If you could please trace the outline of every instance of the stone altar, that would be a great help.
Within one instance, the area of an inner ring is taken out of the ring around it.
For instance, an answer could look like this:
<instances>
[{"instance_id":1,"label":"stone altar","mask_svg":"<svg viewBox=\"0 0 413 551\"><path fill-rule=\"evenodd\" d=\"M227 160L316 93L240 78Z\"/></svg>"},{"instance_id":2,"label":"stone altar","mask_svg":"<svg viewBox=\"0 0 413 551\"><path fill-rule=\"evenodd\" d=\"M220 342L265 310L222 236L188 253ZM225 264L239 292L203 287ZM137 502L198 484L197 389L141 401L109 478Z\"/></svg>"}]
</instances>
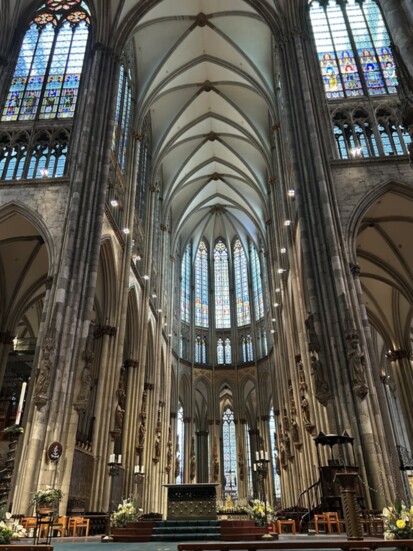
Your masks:
<instances>
[{"instance_id":1,"label":"stone altar","mask_svg":"<svg viewBox=\"0 0 413 551\"><path fill-rule=\"evenodd\" d=\"M167 489L168 494L167 507L167 520L217 520L216 503L216 488L220 484L212 483L200 483L198 484L168 484L164 485Z\"/></svg>"}]
</instances>

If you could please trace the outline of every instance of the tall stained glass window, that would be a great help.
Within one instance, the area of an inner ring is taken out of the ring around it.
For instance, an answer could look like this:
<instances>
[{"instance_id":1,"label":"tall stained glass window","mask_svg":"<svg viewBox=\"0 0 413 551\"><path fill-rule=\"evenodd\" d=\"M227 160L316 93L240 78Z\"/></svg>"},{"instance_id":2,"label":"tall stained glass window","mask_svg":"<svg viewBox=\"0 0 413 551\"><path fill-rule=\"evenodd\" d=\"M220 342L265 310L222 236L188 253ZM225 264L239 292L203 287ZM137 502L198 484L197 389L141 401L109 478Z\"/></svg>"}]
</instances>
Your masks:
<instances>
[{"instance_id":1,"label":"tall stained glass window","mask_svg":"<svg viewBox=\"0 0 413 551\"><path fill-rule=\"evenodd\" d=\"M228 407L223 414L222 434L223 442L223 460L225 487L225 494L226 496L230 495L234 500L238 498L237 460L235 427L233 411Z\"/></svg>"},{"instance_id":2,"label":"tall stained glass window","mask_svg":"<svg viewBox=\"0 0 413 551\"><path fill-rule=\"evenodd\" d=\"M215 290L215 308L216 328L230 328L230 309L229 286L228 250L226 246L222 240L219 240L216 245L214 251L214 268Z\"/></svg>"},{"instance_id":3,"label":"tall stained glass window","mask_svg":"<svg viewBox=\"0 0 413 551\"><path fill-rule=\"evenodd\" d=\"M81 0L47 0L35 15L24 37L15 69L2 113L1 121L24 121L40 119L70 118L74 116L89 31L90 15L86 3Z\"/></svg>"},{"instance_id":4,"label":"tall stained glass window","mask_svg":"<svg viewBox=\"0 0 413 551\"><path fill-rule=\"evenodd\" d=\"M243 363L250 362L254 361L253 346L252 339L251 335L247 335L245 336L243 335L241 339L242 349Z\"/></svg>"},{"instance_id":5,"label":"tall stained glass window","mask_svg":"<svg viewBox=\"0 0 413 551\"><path fill-rule=\"evenodd\" d=\"M277 456L276 441L276 429L274 409L272 407L270 411L269 422L270 441L271 447L271 457L273 473L275 491L274 502L281 497L281 492L280 477L276 469L276 460Z\"/></svg>"},{"instance_id":6,"label":"tall stained glass window","mask_svg":"<svg viewBox=\"0 0 413 551\"><path fill-rule=\"evenodd\" d=\"M253 497L253 485L252 468L251 455L250 434L250 430L248 424L245 424L245 434L246 456L247 469L248 485L248 490L249 496Z\"/></svg>"},{"instance_id":7,"label":"tall stained glass window","mask_svg":"<svg viewBox=\"0 0 413 551\"><path fill-rule=\"evenodd\" d=\"M190 321L190 294L191 258L191 246L192 245L188 244L185 249L183 254L181 266L181 320L187 323L191 322Z\"/></svg>"},{"instance_id":8,"label":"tall stained glass window","mask_svg":"<svg viewBox=\"0 0 413 551\"><path fill-rule=\"evenodd\" d=\"M249 294L247 261L244 249L239 239L234 243L234 269L235 281L237 325L242 326L247 325L251 323L250 304Z\"/></svg>"},{"instance_id":9,"label":"tall stained glass window","mask_svg":"<svg viewBox=\"0 0 413 551\"><path fill-rule=\"evenodd\" d=\"M120 70L115 115L115 122L112 143L112 147L123 171L125 171L126 156L129 137L132 99L131 82L129 74L124 65L121 65Z\"/></svg>"},{"instance_id":10,"label":"tall stained glass window","mask_svg":"<svg viewBox=\"0 0 413 551\"><path fill-rule=\"evenodd\" d=\"M217 364L224 364L224 344L222 339L220 337L217 342Z\"/></svg>"},{"instance_id":11,"label":"tall stained glass window","mask_svg":"<svg viewBox=\"0 0 413 551\"><path fill-rule=\"evenodd\" d=\"M208 250L206 244L201 240L197 253L195 261L195 325L201 327L208 328L208 312L209 314L208 305Z\"/></svg>"},{"instance_id":12,"label":"tall stained glass window","mask_svg":"<svg viewBox=\"0 0 413 551\"><path fill-rule=\"evenodd\" d=\"M334 0L312 0L310 14L320 66L326 94L329 99L367 95L395 94L397 83L394 60L390 47L390 39L380 9L376 0L348 0L339 4Z\"/></svg>"},{"instance_id":13,"label":"tall stained glass window","mask_svg":"<svg viewBox=\"0 0 413 551\"><path fill-rule=\"evenodd\" d=\"M252 283L254 304L255 317L256 322L264 317L264 306L262 284L260 263L258 254L256 249L253 245L250 252L251 262Z\"/></svg>"},{"instance_id":14,"label":"tall stained glass window","mask_svg":"<svg viewBox=\"0 0 413 551\"><path fill-rule=\"evenodd\" d=\"M226 338L225 341L224 349L225 351L225 362L228 366L229 365L232 363L232 353L231 342L229 338Z\"/></svg>"},{"instance_id":15,"label":"tall stained glass window","mask_svg":"<svg viewBox=\"0 0 413 551\"><path fill-rule=\"evenodd\" d=\"M206 354L206 338L198 335L197 336L195 340L195 357L194 359L195 363L202 364L206 364L207 359Z\"/></svg>"},{"instance_id":16,"label":"tall stained glass window","mask_svg":"<svg viewBox=\"0 0 413 551\"><path fill-rule=\"evenodd\" d=\"M184 413L182 405L179 403L178 407L177 418L177 433L176 446L177 462L179 465L179 471L176 478L176 483L181 484L184 482L183 477L184 456L185 446L185 432Z\"/></svg>"}]
</instances>

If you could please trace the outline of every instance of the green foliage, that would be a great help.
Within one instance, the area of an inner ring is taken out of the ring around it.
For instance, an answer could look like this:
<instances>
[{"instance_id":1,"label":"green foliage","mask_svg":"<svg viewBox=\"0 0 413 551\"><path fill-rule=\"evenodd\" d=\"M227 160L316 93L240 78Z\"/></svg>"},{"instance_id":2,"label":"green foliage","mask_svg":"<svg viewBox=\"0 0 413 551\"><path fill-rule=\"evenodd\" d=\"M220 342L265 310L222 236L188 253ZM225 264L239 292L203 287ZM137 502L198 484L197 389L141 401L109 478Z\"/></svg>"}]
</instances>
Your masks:
<instances>
[{"instance_id":1,"label":"green foliage","mask_svg":"<svg viewBox=\"0 0 413 551\"><path fill-rule=\"evenodd\" d=\"M413 506L409 507L400 499L398 498L393 506L383 508L383 515L385 530L385 532L395 534L396 539L409 539L413 538Z\"/></svg>"},{"instance_id":2,"label":"green foliage","mask_svg":"<svg viewBox=\"0 0 413 551\"><path fill-rule=\"evenodd\" d=\"M51 505L57 502L60 502L63 496L62 490L55 488L48 488L48 489L36 491L31 501L34 505L42 507Z\"/></svg>"}]
</instances>

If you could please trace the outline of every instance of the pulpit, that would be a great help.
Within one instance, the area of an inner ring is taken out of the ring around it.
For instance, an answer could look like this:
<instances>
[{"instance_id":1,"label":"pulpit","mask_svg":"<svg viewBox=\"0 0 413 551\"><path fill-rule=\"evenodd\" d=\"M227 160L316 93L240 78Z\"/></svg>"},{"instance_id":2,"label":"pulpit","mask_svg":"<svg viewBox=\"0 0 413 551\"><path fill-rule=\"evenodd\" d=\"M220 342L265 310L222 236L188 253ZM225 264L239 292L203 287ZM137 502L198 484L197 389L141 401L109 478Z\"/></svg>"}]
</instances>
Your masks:
<instances>
[{"instance_id":1,"label":"pulpit","mask_svg":"<svg viewBox=\"0 0 413 551\"><path fill-rule=\"evenodd\" d=\"M216 487L220 484L206 483L200 483L198 484L168 484L164 486L167 488L167 520L217 520L216 503Z\"/></svg>"}]
</instances>

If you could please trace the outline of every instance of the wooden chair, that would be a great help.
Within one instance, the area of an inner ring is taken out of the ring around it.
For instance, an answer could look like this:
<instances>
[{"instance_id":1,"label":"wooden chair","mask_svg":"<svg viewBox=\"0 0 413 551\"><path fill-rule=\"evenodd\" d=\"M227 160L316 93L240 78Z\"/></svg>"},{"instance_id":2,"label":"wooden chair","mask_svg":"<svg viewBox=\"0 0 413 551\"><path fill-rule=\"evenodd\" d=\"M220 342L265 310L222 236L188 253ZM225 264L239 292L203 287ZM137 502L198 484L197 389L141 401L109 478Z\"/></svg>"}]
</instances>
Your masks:
<instances>
[{"instance_id":1,"label":"wooden chair","mask_svg":"<svg viewBox=\"0 0 413 551\"><path fill-rule=\"evenodd\" d=\"M294 520L290 519L286 520L277 520L277 530L278 534L282 534L283 532L283 527L286 527L291 528L291 533L295 535L296 533L296 525Z\"/></svg>"},{"instance_id":2,"label":"wooden chair","mask_svg":"<svg viewBox=\"0 0 413 551\"><path fill-rule=\"evenodd\" d=\"M337 533L341 534L342 532L341 527L341 523L337 512L326 512L325 515L327 523L328 534L329 533L333 533L333 527L336 527L337 531Z\"/></svg>"},{"instance_id":3,"label":"wooden chair","mask_svg":"<svg viewBox=\"0 0 413 551\"><path fill-rule=\"evenodd\" d=\"M327 525L327 519L325 513L321 513L323 514L314 514L314 525L316 534L320 533L319 532L320 527L324 527L324 530Z\"/></svg>"},{"instance_id":4,"label":"wooden chair","mask_svg":"<svg viewBox=\"0 0 413 551\"><path fill-rule=\"evenodd\" d=\"M56 536L55 535L56 532L60 537L64 537L66 535L67 529L67 517L65 516L59 516L53 524L52 527L52 536Z\"/></svg>"},{"instance_id":5,"label":"wooden chair","mask_svg":"<svg viewBox=\"0 0 413 551\"><path fill-rule=\"evenodd\" d=\"M90 519L82 517L70 517L68 523L67 531L69 535L78 536L78 530L86 537L89 535ZM84 535L83 533L84 530Z\"/></svg>"},{"instance_id":6,"label":"wooden chair","mask_svg":"<svg viewBox=\"0 0 413 551\"><path fill-rule=\"evenodd\" d=\"M28 535L32 529L33 530L35 529L37 524L37 520L36 517L25 517L21 519L21 523L23 527L27 532Z\"/></svg>"}]
</instances>

